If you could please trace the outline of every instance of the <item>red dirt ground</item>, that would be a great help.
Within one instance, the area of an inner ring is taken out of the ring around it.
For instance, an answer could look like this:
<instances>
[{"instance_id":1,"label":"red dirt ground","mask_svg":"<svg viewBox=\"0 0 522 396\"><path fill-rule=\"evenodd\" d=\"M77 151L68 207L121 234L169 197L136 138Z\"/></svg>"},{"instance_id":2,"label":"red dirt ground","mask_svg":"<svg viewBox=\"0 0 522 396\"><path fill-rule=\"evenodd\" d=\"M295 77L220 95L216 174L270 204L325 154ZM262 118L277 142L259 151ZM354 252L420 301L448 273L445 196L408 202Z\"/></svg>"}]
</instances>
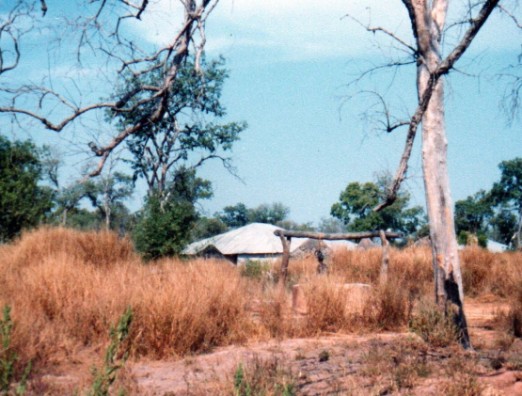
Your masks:
<instances>
[{"instance_id":1,"label":"red dirt ground","mask_svg":"<svg viewBox=\"0 0 522 396\"><path fill-rule=\"evenodd\" d=\"M211 353L169 361L138 361L128 362L121 376L121 384L127 388L128 394L153 395L234 395L234 373L240 364L246 367L274 364L282 368L292 378L295 393L299 395L460 395L522 395L522 340L506 340L504 333L494 330L495 315L506 308L506 304L478 301L470 301L465 305L474 348L474 352L462 352L458 347L448 348L429 348L413 333L389 333L361 335L322 334L315 338L301 339L290 339L219 348ZM90 377L89 368L102 351L85 351L66 367L54 367L51 374L47 374L40 379L41 394L68 394L87 385Z\"/></svg>"}]
</instances>

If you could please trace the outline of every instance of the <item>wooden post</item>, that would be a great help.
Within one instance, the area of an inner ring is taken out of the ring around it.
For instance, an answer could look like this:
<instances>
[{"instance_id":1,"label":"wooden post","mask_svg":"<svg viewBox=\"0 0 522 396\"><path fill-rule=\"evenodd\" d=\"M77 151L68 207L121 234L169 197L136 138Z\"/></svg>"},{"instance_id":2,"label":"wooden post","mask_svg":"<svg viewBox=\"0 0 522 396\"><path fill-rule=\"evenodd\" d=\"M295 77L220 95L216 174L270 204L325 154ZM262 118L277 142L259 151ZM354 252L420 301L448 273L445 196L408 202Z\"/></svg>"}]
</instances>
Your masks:
<instances>
[{"instance_id":1,"label":"wooden post","mask_svg":"<svg viewBox=\"0 0 522 396\"><path fill-rule=\"evenodd\" d=\"M280 274L280 278L279 283L283 286L285 285L288 271L290 251L291 239L291 237L286 237L283 235L279 235L282 243L283 249L283 254Z\"/></svg>"},{"instance_id":2,"label":"wooden post","mask_svg":"<svg viewBox=\"0 0 522 396\"><path fill-rule=\"evenodd\" d=\"M380 230L380 236L382 248L382 256L380 276L380 285L382 286L386 284L388 280L389 255L389 243L386 237L385 231Z\"/></svg>"},{"instance_id":3,"label":"wooden post","mask_svg":"<svg viewBox=\"0 0 522 396\"><path fill-rule=\"evenodd\" d=\"M315 251L315 255L318 261L317 272L317 274L321 275L326 273L327 269L327 266L325 262L324 263L325 257L323 250L324 245L320 239L319 238L318 242L318 246L316 250Z\"/></svg>"}]
</instances>

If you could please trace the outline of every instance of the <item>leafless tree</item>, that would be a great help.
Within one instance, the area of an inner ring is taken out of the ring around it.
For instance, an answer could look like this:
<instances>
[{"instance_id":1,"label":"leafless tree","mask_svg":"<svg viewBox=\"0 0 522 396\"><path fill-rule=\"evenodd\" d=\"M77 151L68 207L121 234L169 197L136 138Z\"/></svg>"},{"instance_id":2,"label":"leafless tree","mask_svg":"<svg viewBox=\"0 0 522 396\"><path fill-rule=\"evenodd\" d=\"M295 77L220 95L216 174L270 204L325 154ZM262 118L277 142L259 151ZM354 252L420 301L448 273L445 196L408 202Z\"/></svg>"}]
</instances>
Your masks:
<instances>
[{"instance_id":1,"label":"leafless tree","mask_svg":"<svg viewBox=\"0 0 522 396\"><path fill-rule=\"evenodd\" d=\"M417 72L416 84L418 100L417 108L409 120L397 121L391 118L388 108L381 96L378 96L383 108L385 130L390 132L404 126L408 129L404 149L396 172L385 200L374 209L378 211L395 202L400 185L404 181L418 128L422 125L422 165L432 247L436 303L448 314L452 315L460 330L460 339L463 346L467 348L471 346L463 308L463 286L454 223L453 206L450 189L447 165L447 142L444 111L444 76L448 74L469 47L478 33L495 9L500 9L500 0L483 0L469 3L468 16L457 24L465 28L457 44L444 56L442 47L449 4L449 0L401 0L408 14L413 35L413 43L398 36L393 32L383 27L362 24L368 32L383 34L392 39L401 50L409 54L411 59L384 66L398 66L415 63ZM366 71L366 75L374 73L379 67Z\"/></svg>"},{"instance_id":2,"label":"leafless tree","mask_svg":"<svg viewBox=\"0 0 522 396\"><path fill-rule=\"evenodd\" d=\"M8 83L2 80L0 91L3 101L0 105L0 113L10 114L18 123L21 118L28 117L39 122L48 130L59 132L91 113L103 113L110 109L113 113L127 113L144 107L143 116L134 123L119 131L107 142L100 143L90 142L89 146L94 155L99 158L97 166L89 172L91 176L99 175L111 153L125 140L145 127L156 124L162 120L167 111L171 88L188 57L193 56L196 70L200 71L200 63L206 40L204 24L219 0L178 0L182 6L183 17L181 25L172 31L169 43L150 52L142 51L131 37L127 37L124 24L129 21L139 21L151 7L148 0L84 0L83 5L89 14L70 16L63 20L63 26L68 24L77 32L77 61L82 63L83 57L94 54L98 57L105 56L108 64L116 66L111 79L114 87L120 77L131 75L140 81L155 81L150 84L142 83L120 94L117 98L105 101L97 101L84 105L78 104L83 100L72 100L68 92L61 92L50 83L39 85L27 82ZM41 22L50 10L44 0L18 0L6 17L0 15L0 75L16 68L23 55L20 51L20 39L23 34ZM23 17L27 17L28 22L16 24ZM146 78L154 73L155 78ZM37 15L38 8L43 16Z\"/></svg>"}]
</instances>

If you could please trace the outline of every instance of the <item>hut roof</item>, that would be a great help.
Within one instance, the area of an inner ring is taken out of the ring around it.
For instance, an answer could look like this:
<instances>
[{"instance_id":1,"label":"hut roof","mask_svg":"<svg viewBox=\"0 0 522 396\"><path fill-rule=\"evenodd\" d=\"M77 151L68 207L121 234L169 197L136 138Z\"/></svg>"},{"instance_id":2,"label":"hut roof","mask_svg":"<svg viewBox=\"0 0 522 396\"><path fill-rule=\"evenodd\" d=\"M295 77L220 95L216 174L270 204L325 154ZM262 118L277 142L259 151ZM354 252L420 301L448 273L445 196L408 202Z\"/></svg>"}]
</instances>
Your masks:
<instances>
[{"instance_id":1,"label":"hut roof","mask_svg":"<svg viewBox=\"0 0 522 396\"><path fill-rule=\"evenodd\" d=\"M197 254L202 251L211 246L215 247L222 255L248 254L279 254L283 252L280 238L274 235L274 231L282 228L273 225L260 223L253 223L213 237L194 242L185 248L183 253L189 255ZM294 238L291 244L292 250L297 248L306 241L306 239Z\"/></svg>"}]
</instances>

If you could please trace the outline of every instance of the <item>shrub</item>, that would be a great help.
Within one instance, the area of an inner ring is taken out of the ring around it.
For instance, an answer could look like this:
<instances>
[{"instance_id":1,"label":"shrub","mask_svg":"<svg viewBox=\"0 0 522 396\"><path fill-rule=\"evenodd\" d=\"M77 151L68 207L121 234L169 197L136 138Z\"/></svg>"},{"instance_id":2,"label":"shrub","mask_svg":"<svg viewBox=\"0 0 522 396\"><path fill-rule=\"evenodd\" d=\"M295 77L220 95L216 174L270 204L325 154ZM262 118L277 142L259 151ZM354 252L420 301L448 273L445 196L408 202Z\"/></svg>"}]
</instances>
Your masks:
<instances>
[{"instance_id":1,"label":"shrub","mask_svg":"<svg viewBox=\"0 0 522 396\"><path fill-rule=\"evenodd\" d=\"M389 281L384 285L380 285L375 289L371 299L367 302L365 312L366 321L371 327L386 330L393 330L398 328L407 324L412 310L413 299L406 285L397 278L389 278Z\"/></svg>"},{"instance_id":2,"label":"shrub","mask_svg":"<svg viewBox=\"0 0 522 396\"><path fill-rule=\"evenodd\" d=\"M7 304L3 309L2 319L0 319L0 394L8 394L13 384L18 383L15 389L15 394L20 395L26 392L25 390L27 378L31 370L31 363L28 363L20 379L17 381L15 374L16 368L16 364L19 358L17 354L12 350L11 341L12 330L14 325L11 319L11 308Z\"/></svg>"},{"instance_id":3,"label":"shrub","mask_svg":"<svg viewBox=\"0 0 522 396\"><path fill-rule=\"evenodd\" d=\"M431 303L424 299L420 303L417 311L410 320L409 327L411 331L417 334L426 342L430 345L436 347L444 347L455 344L458 338L458 330L452 320L442 312L440 310L434 303Z\"/></svg>"},{"instance_id":4,"label":"shrub","mask_svg":"<svg viewBox=\"0 0 522 396\"><path fill-rule=\"evenodd\" d=\"M104 366L101 369L93 368L93 382L91 390L88 394L90 396L108 396L111 386L116 379L117 372L123 367L128 357L130 345L126 341L128 337L133 314L129 306L120 318L115 328L112 326L109 333L110 337L110 343L107 349L104 362Z\"/></svg>"},{"instance_id":5,"label":"shrub","mask_svg":"<svg viewBox=\"0 0 522 396\"><path fill-rule=\"evenodd\" d=\"M253 279L260 280L270 271L271 267L269 263L257 260L247 260L245 264L240 266L240 272L242 276Z\"/></svg>"},{"instance_id":6,"label":"shrub","mask_svg":"<svg viewBox=\"0 0 522 396\"><path fill-rule=\"evenodd\" d=\"M239 364L234 374L234 394L237 396L277 395L284 396L292 396L297 394L296 381L291 371L284 368L276 358L267 361L263 361L256 357L251 364L246 366Z\"/></svg>"}]
</instances>

